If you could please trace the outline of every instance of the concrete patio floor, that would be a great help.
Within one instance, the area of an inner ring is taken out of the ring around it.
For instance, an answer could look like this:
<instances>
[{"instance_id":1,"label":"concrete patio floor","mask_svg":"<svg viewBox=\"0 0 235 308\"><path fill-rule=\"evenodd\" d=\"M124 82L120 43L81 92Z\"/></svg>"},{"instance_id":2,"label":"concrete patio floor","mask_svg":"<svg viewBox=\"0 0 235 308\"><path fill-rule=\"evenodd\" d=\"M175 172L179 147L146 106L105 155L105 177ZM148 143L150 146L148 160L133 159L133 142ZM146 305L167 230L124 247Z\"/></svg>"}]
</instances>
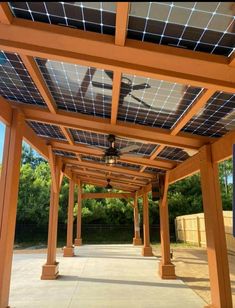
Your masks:
<instances>
[{"instance_id":1,"label":"concrete patio floor","mask_svg":"<svg viewBox=\"0 0 235 308\"><path fill-rule=\"evenodd\" d=\"M180 280L161 280L157 273L158 265L158 261L156 257L141 257L141 247L135 247L131 245L85 245L75 249L76 257L72 258L63 258L61 253L57 256L60 263L60 276L58 280L50 281L40 280L41 268L46 259L46 254L14 254L11 285L10 302L10 308L40 308L66 308L85 307L89 308L98 307L103 308L122 307L149 308L153 307L162 308L181 307L188 308L200 308L205 306L205 302L191 289Z\"/></svg>"}]
</instances>

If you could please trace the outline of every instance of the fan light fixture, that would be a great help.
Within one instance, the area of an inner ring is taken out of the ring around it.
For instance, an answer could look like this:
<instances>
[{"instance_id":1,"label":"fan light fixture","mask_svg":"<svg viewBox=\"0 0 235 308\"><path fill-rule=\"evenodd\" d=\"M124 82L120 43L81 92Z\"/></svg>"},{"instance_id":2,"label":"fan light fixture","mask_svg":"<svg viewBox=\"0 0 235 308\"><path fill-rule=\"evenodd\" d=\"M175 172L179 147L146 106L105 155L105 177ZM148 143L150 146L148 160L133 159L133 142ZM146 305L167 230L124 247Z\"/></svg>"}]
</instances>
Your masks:
<instances>
[{"instance_id":1,"label":"fan light fixture","mask_svg":"<svg viewBox=\"0 0 235 308\"><path fill-rule=\"evenodd\" d=\"M105 188L105 190L106 188L109 193L112 189L113 188L111 184L110 183L111 180L109 179L107 179L107 184Z\"/></svg>"},{"instance_id":2,"label":"fan light fixture","mask_svg":"<svg viewBox=\"0 0 235 308\"><path fill-rule=\"evenodd\" d=\"M106 150L104 156L105 163L107 166L111 166L117 163L117 161L120 156L119 157L119 152L114 146L115 136L113 135L109 135L108 138L109 143L110 141L111 146L107 149Z\"/></svg>"}]
</instances>

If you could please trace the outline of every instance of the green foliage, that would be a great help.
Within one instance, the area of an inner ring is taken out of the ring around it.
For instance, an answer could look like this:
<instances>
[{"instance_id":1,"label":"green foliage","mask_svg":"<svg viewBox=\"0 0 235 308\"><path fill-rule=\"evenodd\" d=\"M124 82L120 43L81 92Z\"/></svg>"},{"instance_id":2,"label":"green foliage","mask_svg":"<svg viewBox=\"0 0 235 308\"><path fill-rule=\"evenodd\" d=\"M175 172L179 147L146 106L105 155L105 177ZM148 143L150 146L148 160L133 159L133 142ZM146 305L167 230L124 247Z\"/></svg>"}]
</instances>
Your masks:
<instances>
[{"instance_id":1,"label":"green foliage","mask_svg":"<svg viewBox=\"0 0 235 308\"><path fill-rule=\"evenodd\" d=\"M22 163L20 173L20 183L18 205L17 222L23 224L31 223L40 226L44 226L48 223L50 194L50 170L48 164L29 147L24 144L22 155ZM96 200L88 199L83 201L82 212L82 220L84 224L128 225L133 223L133 209L130 200L124 199L102 199ZM173 223L176 216L187 214L203 212L200 182L200 177L198 174L178 182L170 186L168 194L169 214L170 222ZM231 182L232 170L232 160L229 160L219 165L221 189L224 210L231 210L232 206L232 186ZM62 184L59 202L59 223L64 224L67 220L68 197L69 187L68 180L64 178ZM158 202L153 202L149 193L149 214L150 224L159 224L159 207ZM91 185L83 185L84 192L104 192L105 188L98 188ZM141 219L140 223L142 224L142 198L139 198L139 211L141 215ZM75 204L74 213L74 220L77 212L77 204ZM77 191L75 197L75 203L77 199Z\"/></svg>"}]
</instances>

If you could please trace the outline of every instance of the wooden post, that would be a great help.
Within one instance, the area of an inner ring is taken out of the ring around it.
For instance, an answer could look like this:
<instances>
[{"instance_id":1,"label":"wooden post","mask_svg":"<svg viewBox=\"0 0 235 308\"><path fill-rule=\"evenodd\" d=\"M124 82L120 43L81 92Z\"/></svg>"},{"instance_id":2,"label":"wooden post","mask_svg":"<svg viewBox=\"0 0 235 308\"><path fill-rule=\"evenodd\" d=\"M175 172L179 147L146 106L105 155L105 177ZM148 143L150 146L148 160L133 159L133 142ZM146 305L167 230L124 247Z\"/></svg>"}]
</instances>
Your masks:
<instances>
[{"instance_id":1,"label":"wooden post","mask_svg":"<svg viewBox=\"0 0 235 308\"><path fill-rule=\"evenodd\" d=\"M160 263L159 264L159 273L161 278L164 279L174 279L176 278L175 271L175 266L171 263L170 252L170 244L169 223L168 206L167 195L169 183L168 181L169 179L169 173L167 172L165 176L162 176L160 183L160 187L161 195L159 204L160 216L160 230L161 244L161 248L162 258Z\"/></svg>"},{"instance_id":2,"label":"wooden post","mask_svg":"<svg viewBox=\"0 0 235 308\"><path fill-rule=\"evenodd\" d=\"M139 222L138 205L138 198L137 193L136 191L134 198L134 205L133 209L134 215L134 232L133 245L142 245L142 239L140 237L140 229Z\"/></svg>"},{"instance_id":3,"label":"wooden post","mask_svg":"<svg viewBox=\"0 0 235 308\"><path fill-rule=\"evenodd\" d=\"M55 184L51 184L50 207L49 215L48 238L47 260L46 264L43 265L41 279L46 280L52 280L57 278L59 273L59 262L56 261L57 236L58 218L59 196L61 182L61 159L55 166L55 173L54 178L56 182ZM57 188L55 193L54 185L56 185Z\"/></svg>"},{"instance_id":4,"label":"wooden post","mask_svg":"<svg viewBox=\"0 0 235 308\"><path fill-rule=\"evenodd\" d=\"M69 180L69 200L68 209L67 228L67 241L66 246L63 251L64 252L63 256L66 257L70 257L74 256L73 237L73 218L74 200L74 191L75 183L74 178L73 178Z\"/></svg>"},{"instance_id":5,"label":"wooden post","mask_svg":"<svg viewBox=\"0 0 235 308\"><path fill-rule=\"evenodd\" d=\"M144 242L144 246L142 249L142 255L145 256L153 256L152 249L152 248L150 245L149 227L149 211L148 206L149 208L148 201L148 197L147 192L144 192L143 197L143 224Z\"/></svg>"},{"instance_id":6,"label":"wooden post","mask_svg":"<svg viewBox=\"0 0 235 308\"><path fill-rule=\"evenodd\" d=\"M6 127L3 158L3 164L0 183L0 307L8 307L11 274L13 250L15 231L16 215L17 209L18 193L20 170L20 166L22 146L22 133L24 129L24 116L17 110L13 110L12 115L11 126Z\"/></svg>"},{"instance_id":7,"label":"wooden post","mask_svg":"<svg viewBox=\"0 0 235 308\"><path fill-rule=\"evenodd\" d=\"M81 230L81 226L82 220L81 222L82 205L82 187L80 179L78 181L78 203L77 220L77 233L76 238L74 242L74 245L77 246L81 246L82 244Z\"/></svg>"},{"instance_id":8,"label":"wooden post","mask_svg":"<svg viewBox=\"0 0 235 308\"><path fill-rule=\"evenodd\" d=\"M200 162L201 182L205 220L205 226L207 245L208 262L210 281L212 304L208 307L224 308L228 308L232 307L232 303L231 288L229 272L227 252L225 233L223 215L219 181L218 168L217 163L213 163L211 146L209 145L203 147L200 151Z\"/></svg>"}]
</instances>

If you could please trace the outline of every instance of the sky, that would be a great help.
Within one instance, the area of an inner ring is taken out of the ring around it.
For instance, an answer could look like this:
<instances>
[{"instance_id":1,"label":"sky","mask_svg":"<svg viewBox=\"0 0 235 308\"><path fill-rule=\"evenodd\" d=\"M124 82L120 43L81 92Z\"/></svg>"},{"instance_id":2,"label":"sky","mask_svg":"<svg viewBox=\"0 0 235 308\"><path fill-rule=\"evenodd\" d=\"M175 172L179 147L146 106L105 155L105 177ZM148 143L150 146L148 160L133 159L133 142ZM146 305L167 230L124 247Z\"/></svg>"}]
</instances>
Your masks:
<instances>
[{"instance_id":1,"label":"sky","mask_svg":"<svg viewBox=\"0 0 235 308\"><path fill-rule=\"evenodd\" d=\"M0 122L0 164L2 163L3 147L4 143L5 131L5 125Z\"/></svg>"}]
</instances>

